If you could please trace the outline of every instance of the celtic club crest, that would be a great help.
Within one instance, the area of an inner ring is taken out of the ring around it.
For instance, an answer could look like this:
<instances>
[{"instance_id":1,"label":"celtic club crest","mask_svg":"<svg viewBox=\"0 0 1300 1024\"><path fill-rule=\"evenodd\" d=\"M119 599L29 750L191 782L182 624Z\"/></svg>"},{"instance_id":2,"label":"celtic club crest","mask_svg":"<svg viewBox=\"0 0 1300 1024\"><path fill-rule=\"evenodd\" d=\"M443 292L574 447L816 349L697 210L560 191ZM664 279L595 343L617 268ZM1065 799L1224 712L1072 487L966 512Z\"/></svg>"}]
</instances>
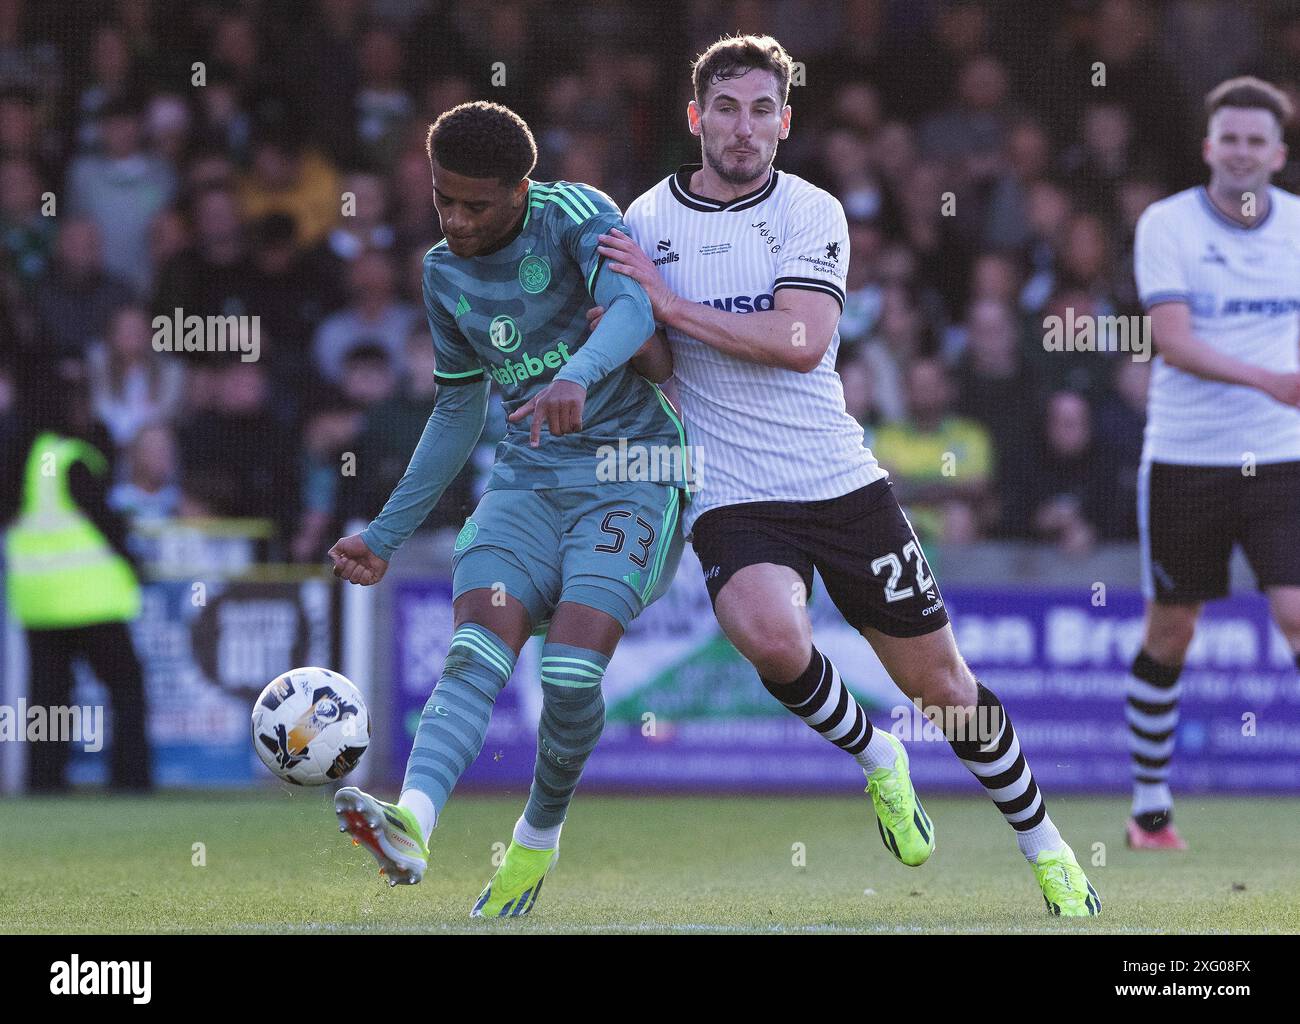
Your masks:
<instances>
[{"instance_id":1,"label":"celtic club crest","mask_svg":"<svg viewBox=\"0 0 1300 1024\"><path fill-rule=\"evenodd\" d=\"M467 547L474 539L478 531L478 525L471 520L467 520L460 531L455 540L454 546L454 550L458 552Z\"/></svg>"},{"instance_id":2,"label":"celtic club crest","mask_svg":"<svg viewBox=\"0 0 1300 1024\"><path fill-rule=\"evenodd\" d=\"M531 294L537 294L543 291L549 283L551 276L551 271L548 263L544 258L530 254L521 261L518 274L520 283L524 290Z\"/></svg>"}]
</instances>

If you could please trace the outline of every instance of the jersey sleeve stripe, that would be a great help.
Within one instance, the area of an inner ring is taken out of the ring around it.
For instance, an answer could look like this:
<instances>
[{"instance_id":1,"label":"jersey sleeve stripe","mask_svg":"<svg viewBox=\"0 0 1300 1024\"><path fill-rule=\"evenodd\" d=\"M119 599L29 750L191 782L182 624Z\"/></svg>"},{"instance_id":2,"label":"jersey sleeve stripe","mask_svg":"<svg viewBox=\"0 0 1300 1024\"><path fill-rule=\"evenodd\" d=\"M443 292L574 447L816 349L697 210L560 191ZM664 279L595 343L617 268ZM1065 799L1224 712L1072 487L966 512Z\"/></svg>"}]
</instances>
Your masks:
<instances>
[{"instance_id":1,"label":"jersey sleeve stripe","mask_svg":"<svg viewBox=\"0 0 1300 1024\"><path fill-rule=\"evenodd\" d=\"M542 199L553 203L559 207L577 224L582 224L586 218L581 217L571 205L567 198L558 193L543 187L538 186L534 189Z\"/></svg>"},{"instance_id":2,"label":"jersey sleeve stripe","mask_svg":"<svg viewBox=\"0 0 1300 1024\"><path fill-rule=\"evenodd\" d=\"M561 186L558 190L570 197L576 208L588 218L598 215L599 211L591 200L579 188L572 186Z\"/></svg>"},{"instance_id":3,"label":"jersey sleeve stripe","mask_svg":"<svg viewBox=\"0 0 1300 1024\"><path fill-rule=\"evenodd\" d=\"M794 288L824 292L835 297L842 310L845 299L844 292L837 285L823 280L803 277L784 276L776 279L774 283L774 292L782 288Z\"/></svg>"},{"instance_id":4,"label":"jersey sleeve stripe","mask_svg":"<svg viewBox=\"0 0 1300 1024\"><path fill-rule=\"evenodd\" d=\"M587 280L587 290L594 300L594 284L606 259L603 255L598 254L598 258Z\"/></svg>"},{"instance_id":5,"label":"jersey sleeve stripe","mask_svg":"<svg viewBox=\"0 0 1300 1024\"><path fill-rule=\"evenodd\" d=\"M446 373L436 370L434 376L437 383L452 386L471 384L482 380L484 376L484 371L481 367L473 370L457 373Z\"/></svg>"},{"instance_id":6,"label":"jersey sleeve stripe","mask_svg":"<svg viewBox=\"0 0 1300 1024\"><path fill-rule=\"evenodd\" d=\"M1189 293L1177 291L1159 291L1143 298L1142 303L1144 309L1149 309L1159 304L1170 302L1188 302L1190 298Z\"/></svg>"}]
</instances>

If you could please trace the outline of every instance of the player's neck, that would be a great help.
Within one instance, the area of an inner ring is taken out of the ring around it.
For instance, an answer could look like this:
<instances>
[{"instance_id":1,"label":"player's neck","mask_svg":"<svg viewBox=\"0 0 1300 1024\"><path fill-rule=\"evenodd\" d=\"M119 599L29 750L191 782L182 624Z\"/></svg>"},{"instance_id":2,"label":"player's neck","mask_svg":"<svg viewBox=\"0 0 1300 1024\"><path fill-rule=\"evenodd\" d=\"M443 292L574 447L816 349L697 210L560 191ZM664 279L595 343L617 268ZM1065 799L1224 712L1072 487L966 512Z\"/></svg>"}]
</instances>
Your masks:
<instances>
[{"instance_id":1,"label":"player's neck","mask_svg":"<svg viewBox=\"0 0 1300 1024\"><path fill-rule=\"evenodd\" d=\"M758 190L767 182L772 172L771 164L756 178L746 183L734 184L723 179L706 163L692 174L689 185L691 192L703 197L721 202L729 202L735 199Z\"/></svg>"},{"instance_id":2,"label":"player's neck","mask_svg":"<svg viewBox=\"0 0 1300 1024\"><path fill-rule=\"evenodd\" d=\"M1247 203L1244 194L1237 190L1223 187L1211 182L1207 189L1207 193L1214 206L1227 218L1246 227L1252 227L1266 217L1270 209L1269 183L1266 183L1252 203ZM1251 209L1250 215L1245 214L1246 209Z\"/></svg>"}]
</instances>

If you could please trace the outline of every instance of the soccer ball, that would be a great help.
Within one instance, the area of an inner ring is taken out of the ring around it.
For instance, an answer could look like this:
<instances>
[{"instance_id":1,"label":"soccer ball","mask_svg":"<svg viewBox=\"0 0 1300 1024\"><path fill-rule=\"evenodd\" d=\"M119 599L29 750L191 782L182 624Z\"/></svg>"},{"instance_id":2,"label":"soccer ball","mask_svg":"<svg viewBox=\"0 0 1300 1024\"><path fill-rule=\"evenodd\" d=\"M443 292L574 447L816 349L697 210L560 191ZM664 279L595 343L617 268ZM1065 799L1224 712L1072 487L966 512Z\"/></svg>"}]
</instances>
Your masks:
<instances>
[{"instance_id":1,"label":"soccer ball","mask_svg":"<svg viewBox=\"0 0 1300 1024\"><path fill-rule=\"evenodd\" d=\"M366 704L354 684L343 675L317 666L291 669L268 684L256 700L251 717L253 745L264 764L276 775L291 784L313 786L341 779L355 767L370 742L371 728Z\"/></svg>"}]
</instances>

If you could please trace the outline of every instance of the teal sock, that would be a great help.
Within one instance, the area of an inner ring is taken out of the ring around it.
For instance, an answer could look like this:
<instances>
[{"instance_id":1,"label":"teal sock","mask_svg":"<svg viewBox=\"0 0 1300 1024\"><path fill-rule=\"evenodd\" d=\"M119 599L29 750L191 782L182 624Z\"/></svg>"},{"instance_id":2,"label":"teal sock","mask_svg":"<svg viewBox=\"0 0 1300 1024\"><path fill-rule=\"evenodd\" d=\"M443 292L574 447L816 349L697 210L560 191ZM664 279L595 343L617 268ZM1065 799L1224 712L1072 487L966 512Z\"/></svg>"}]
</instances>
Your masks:
<instances>
[{"instance_id":1,"label":"teal sock","mask_svg":"<svg viewBox=\"0 0 1300 1024\"><path fill-rule=\"evenodd\" d=\"M594 650L547 641L543 647L541 662L543 703L538 735L538 750L534 779L523 817L534 829L555 829L562 824L583 769L603 730L605 711L600 682L610 659Z\"/></svg>"},{"instance_id":2,"label":"teal sock","mask_svg":"<svg viewBox=\"0 0 1300 1024\"><path fill-rule=\"evenodd\" d=\"M516 657L512 649L490 630L478 624L468 623L458 629L453 636L440 678L423 710L408 763L402 790L415 789L425 794L433 804L436 815L440 815L457 781L481 751L495 699L504 687L513 669Z\"/></svg>"}]
</instances>

